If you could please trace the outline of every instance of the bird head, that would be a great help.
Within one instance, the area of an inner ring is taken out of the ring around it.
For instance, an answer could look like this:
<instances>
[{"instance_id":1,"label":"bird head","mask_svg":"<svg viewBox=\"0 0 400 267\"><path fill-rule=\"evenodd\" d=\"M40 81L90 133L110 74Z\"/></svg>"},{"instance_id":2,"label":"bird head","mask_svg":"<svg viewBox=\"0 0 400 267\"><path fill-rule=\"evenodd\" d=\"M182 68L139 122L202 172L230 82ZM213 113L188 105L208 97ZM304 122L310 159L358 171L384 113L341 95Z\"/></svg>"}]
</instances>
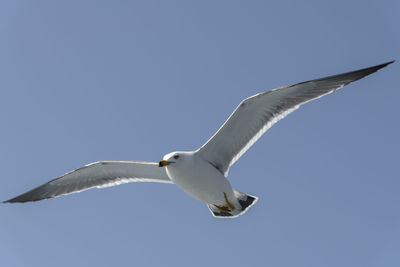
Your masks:
<instances>
[{"instance_id":1,"label":"bird head","mask_svg":"<svg viewBox=\"0 0 400 267\"><path fill-rule=\"evenodd\" d=\"M168 166L168 165L177 163L181 156L179 152L173 152L168 154L163 157L163 160L160 161L158 166L161 167L163 167Z\"/></svg>"}]
</instances>

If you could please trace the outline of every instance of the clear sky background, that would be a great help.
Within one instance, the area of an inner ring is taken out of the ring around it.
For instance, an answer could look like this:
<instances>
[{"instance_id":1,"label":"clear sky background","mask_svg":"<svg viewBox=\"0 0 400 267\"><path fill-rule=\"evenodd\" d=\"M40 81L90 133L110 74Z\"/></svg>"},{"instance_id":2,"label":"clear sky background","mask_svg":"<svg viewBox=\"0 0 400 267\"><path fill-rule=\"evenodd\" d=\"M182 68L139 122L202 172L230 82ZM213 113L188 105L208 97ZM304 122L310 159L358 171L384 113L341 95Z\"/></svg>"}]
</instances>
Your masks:
<instances>
[{"instance_id":1,"label":"clear sky background","mask_svg":"<svg viewBox=\"0 0 400 267\"><path fill-rule=\"evenodd\" d=\"M400 58L400 2L396 0L269 1L0 1L0 124L1 200L6 200L75 168L97 160L135 160L158 161L167 153L177 150L194 150L203 144L219 127L243 98L272 88L358 69ZM271 128L231 169L229 178L233 186L241 191L258 196L260 201L243 216L232 220L214 219L205 205L189 197L174 185L135 183L27 204L0 205L0 266L219 266L324 266L339 267L400 266L399 96L400 61L396 63L335 93L304 106Z\"/></svg>"}]
</instances>

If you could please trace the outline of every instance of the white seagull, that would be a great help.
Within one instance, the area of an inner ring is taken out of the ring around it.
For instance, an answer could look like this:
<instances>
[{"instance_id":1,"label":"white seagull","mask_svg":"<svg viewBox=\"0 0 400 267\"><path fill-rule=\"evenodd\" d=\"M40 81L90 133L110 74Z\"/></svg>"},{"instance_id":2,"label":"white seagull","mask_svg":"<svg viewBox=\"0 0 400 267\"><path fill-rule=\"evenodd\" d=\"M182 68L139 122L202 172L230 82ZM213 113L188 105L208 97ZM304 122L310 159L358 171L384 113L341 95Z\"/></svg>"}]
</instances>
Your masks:
<instances>
[{"instance_id":1,"label":"white seagull","mask_svg":"<svg viewBox=\"0 0 400 267\"><path fill-rule=\"evenodd\" d=\"M100 161L89 164L65 174L25 193L3 202L7 203L35 201L83 191L95 187L99 188L117 185L130 182L150 182L173 183L182 189L189 195L207 205L213 215L220 218L232 218L243 214L257 201L257 197L235 190L227 179L229 169L270 127L303 104L328 94L352 82L360 79L394 62L392 61L383 64L346 73L308 81L271 90L254 95L243 100L217 132L201 147L194 151L186 152L180 151L166 154L159 163L151 162L127 161Z\"/></svg>"}]
</instances>

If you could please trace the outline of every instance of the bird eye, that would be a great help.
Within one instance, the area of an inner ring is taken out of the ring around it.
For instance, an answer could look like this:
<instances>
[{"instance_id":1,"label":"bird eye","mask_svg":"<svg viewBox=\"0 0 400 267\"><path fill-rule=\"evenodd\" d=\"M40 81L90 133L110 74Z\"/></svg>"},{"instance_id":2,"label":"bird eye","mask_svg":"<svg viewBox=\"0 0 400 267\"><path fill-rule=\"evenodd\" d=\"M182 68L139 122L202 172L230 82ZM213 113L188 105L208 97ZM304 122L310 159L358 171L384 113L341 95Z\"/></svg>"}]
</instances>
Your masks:
<instances>
[{"instance_id":1,"label":"bird eye","mask_svg":"<svg viewBox=\"0 0 400 267\"><path fill-rule=\"evenodd\" d=\"M178 160L176 159L179 159L179 155L175 155L174 158L174 159Z\"/></svg>"}]
</instances>

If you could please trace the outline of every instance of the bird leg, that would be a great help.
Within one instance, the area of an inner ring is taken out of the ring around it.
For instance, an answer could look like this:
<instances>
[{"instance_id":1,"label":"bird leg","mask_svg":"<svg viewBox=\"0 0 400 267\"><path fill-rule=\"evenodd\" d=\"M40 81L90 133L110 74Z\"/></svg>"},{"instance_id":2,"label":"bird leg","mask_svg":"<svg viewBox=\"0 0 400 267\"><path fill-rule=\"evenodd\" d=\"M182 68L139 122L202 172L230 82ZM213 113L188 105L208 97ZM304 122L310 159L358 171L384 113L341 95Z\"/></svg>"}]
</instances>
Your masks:
<instances>
[{"instance_id":1,"label":"bird leg","mask_svg":"<svg viewBox=\"0 0 400 267\"><path fill-rule=\"evenodd\" d=\"M229 201L225 192L224 191L224 196L226 204L226 207L225 205L223 206L213 205L216 207L222 212L230 212L234 210L235 208L233 204L229 202Z\"/></svg>"}]
</instances>

